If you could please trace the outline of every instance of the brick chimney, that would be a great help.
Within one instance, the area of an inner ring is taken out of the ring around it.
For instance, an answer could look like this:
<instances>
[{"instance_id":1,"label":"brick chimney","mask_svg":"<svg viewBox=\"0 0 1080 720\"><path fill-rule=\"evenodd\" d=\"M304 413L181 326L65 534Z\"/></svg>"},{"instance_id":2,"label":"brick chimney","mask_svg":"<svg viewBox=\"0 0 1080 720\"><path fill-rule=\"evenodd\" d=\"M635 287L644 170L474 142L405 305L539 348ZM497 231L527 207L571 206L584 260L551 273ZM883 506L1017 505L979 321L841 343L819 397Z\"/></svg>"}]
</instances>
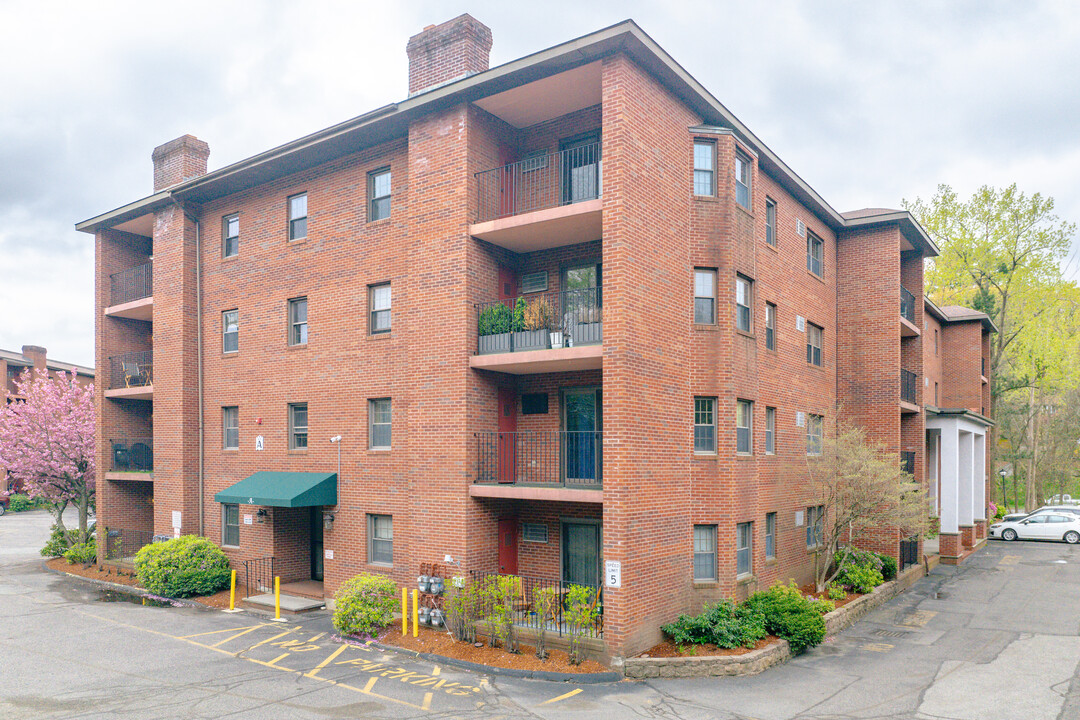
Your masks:
<instances>
[{"instance_id":1,"label":"brick chimney","mask_svg":"<svg viewBox=\"0 0 1080 720\"><path fill-rule=\"evenodd\" d=\"M407 45L407 52L409 59L409 96L487 70L489 66L489 54L492 44L492 34L490 29L467 13L439 25L429 25L420 33L410 38Z\"/></svg>"},{"instance_id":2,"label":"brick chimney","mask_svg":"<svg viewBox=\"0 0 1080 720\"><path fill-rule=\"evenodd\" d=\"M186 180L206 174L207 170L207 161L210 151L209 144L189 134L173 140L155 148L152 154L154 170L154 192Z\"/></svg>"},{"instance_id":3,"label":"brick chimney","mask_svg":"<svg viewBox=\"0 0 1080 720\"><path fill-rule=\"evenodd\" d=\"M45 370L47 366L47 351L44 347L29 345L25 345L21 347L22 355L33 362L34 370Z\"/></svg>"}]
</instances>

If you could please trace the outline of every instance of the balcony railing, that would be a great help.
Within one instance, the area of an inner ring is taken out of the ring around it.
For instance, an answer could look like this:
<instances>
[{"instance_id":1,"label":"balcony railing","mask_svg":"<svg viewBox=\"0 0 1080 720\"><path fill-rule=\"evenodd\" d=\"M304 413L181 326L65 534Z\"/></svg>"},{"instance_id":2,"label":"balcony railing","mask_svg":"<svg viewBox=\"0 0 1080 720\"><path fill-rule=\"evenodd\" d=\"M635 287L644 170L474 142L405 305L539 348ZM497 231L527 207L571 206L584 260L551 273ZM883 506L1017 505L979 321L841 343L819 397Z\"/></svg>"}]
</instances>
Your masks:
<instances>
[{"instance_id":1,"label":"balcony railing","mask_svg":"<svg viewBox=\"0 0 1080 720\"><path fill-rule=\"evenodd\" d=\"M598 344L602 342L602 288L594 287L558 292L532 294L515 300L495 301L476 305L478 329L478 354L514 352Z\"/></svg>"},{"instance_id":2,"label":"balcony railing","mask_svg":"<svg viewBox=\"0 0 1080 720\"><path fill-rule=\"evenodd\" d=\"M109 358L110 370L110 389L152 386L153 382L152 372L153 364L153 354L151 350L141 352L131 352Z\"/></svg>"},{"instance_id":3,"label":"balcony railing","mask_svg":"<svg viewBox=\"0 0 1080 720\"><path fill-rule=\"evenodd\" d=\"M154 542L156 538L151 531L143 531L106 527L104 548L105 560L110 561L117 561L133 557L139 549Z\"/></svg>"},{"instance_id":4,"label":"balcony railing","mask_svg":"<svg viewBox=\"0 0 1080 720\"><path fill-rule=\"evenodd\" d=\"M900 373L901 387L901 400L913 404L917 404L917 375L909 371L901 369Z\"/></svg>"},{"instance_id":5,"label":"balcony railing","mask_svg":"<svg viewBox=\"0 0 1080 720\"><path fill-rule=\"evenodd\" d=\"M509 607L512 623L516 626L538 630L542 628L561 637L573 631L565 617L570 589L575 586L587 589L588 604L597 611L596 619L591 625L577 629L584 637L603 638L603 596L599 585L584 583L571 583L561 580L513 575L501 575L490 572L470 572L472 582L484 583L489 589L498 578L504 578L503 582L509 593L505 600ZM480 620L492 614L495 593L483 593L483 605L479 608Z\"/></svg>"},{"instance_id":6,"label":"balcony railing","mask_svg":"<svg viewBox=\"0 0 1080 720\"><path fill-rule=\"evenodd\" d=\"M903 451L899 454L901 455L901 467L903 471L911 475L915 475L915 461L916 455L914 451Z\"/></svg>"},{"instance_id":7,"label":"balcony railing","mask_svg":"<svg viewBox=\"0 0 1080 720\"><path fill-rule=\"evenodd\" d=\"M113 472L147 472L153 470L153 437L134 438L114 439L109 441L111 450L110 455L111 460L110 467Z\"/></svg>"},{"instance_id":8,"label":"balcony railing","mask_svg":"<svg viewBox=\"0 0 1080 720\"><path fill-rule=\"evenodd\" d=\"M110 305L117 305L152 296L152 263L147 263L111 275L111 300Z\"/></svg>"},{"instance_id":9,"label":"balcony railing","mask_svg":"<svg viewBox=\"0 0 1080 720\"><path fill-rule=\"evenodd\" d=\"M602 486L602 431L523 431L519 432L480 432L475 434L478 450L478 469L476 482L596 489Z\"/></svg>"},{"instance_id":10,"label":"balcony railing","mask_svg":"<svg viewBox=\"0 0 1080 720\"><path fill-rule=\"evenodd\" d=\"M534 156L497 168L477 173L478 197L477 223L529 212L600 198L602 179L601 144L597 142L547 154Z\"/></svg>"},{"instance_id":11,"label":"balcony railing","mask_svg":"<svg viewBox=\"0 0 1080 720\"><path fill-rule=\"evenodd\" d=\"M915 295L902 286L900 288L901 294L900 313L903 318L914 324L915 322Z\"/></svg>"}]
</instances>

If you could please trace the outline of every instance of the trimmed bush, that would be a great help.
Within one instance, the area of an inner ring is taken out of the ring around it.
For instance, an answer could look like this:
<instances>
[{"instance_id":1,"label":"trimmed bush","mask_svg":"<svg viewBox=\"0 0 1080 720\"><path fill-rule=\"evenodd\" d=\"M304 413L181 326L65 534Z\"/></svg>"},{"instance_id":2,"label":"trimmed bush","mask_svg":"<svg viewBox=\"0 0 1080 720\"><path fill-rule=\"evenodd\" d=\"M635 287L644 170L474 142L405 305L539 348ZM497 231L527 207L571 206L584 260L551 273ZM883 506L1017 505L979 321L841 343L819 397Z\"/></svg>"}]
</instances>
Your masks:
<instances>
[{"instance_id":1,"label":"trimmed bush","mask_svg":"<svg viewBox=\"0 0 1080 720\"><path fill-rule=\"evenodd\" d=\"M764 619L765 628L768 633L787 640L793 654L800 654L808 648L818 644L825 638L826 628L822 615L817 607L802 595L797 585L793 581L788 585L777 585L769 590L755 593L743 604L749 611L759 613Z\"/></svg>"},{"instance_id":2,"label":"trimmed bush","mask_svg":"<svg viewBox=\"0 0 1080 720\"><path fill-rule=\"evenodd\" d=\"M12 512L20 512L33 509L36 507L34 502L27 496L23 494L13 494L9 496L9 504L8 509Z\"/></svg>"},{"instance_id":3,"label":"trimmed bush","mask_svg":"<svg viewBox=\"0 0 1080 720\"><path fill-rule=\"evenodd\" d=\"M881 561L881 573L884 581L890 581L896 578L898 570L897 560L891 556L879 553L878 556Z\"/></svg>"},{"instance_id":4,"label":"trimmed bush","mask_svg":"<svg viewBox=\"0 0 1080 720\"><path fill-rule=\"evenodd\" d=\"M825 615L836 609L835 603L830 599L814 597L808 597L807 599L820 615Z\"/></svg>"},{"instance_id":5,"label":"trimmed bush","mask_svg":"<svg viewBox=\"0 0 1080 720\"><path fill-rule=\"evenodd\" d=\"M825 593L827 598L835 601L844 599L847 595L847 590L843 585L834 581L829 583Z\"/></svg>"},{"instance_id":6,"label":"trimmed bush","mask_svg":"<svg viewBox=\"0 0 1080 720\"><path fill-rule=\"evenodd\" d=\"M884 582L882 569L884 565L881 555L868 551L852 549L844 558L844 551L839 551L834 555L834 560L838 565L843 561L842 566L833 580L853 592L864 594L870 592L876 587ZM895 562L892 569L895 578Z\"/></svg>"},{"instance_id":7,"label":"trimmed bush","mask_svg":"<svg viewBox=\"0 0 1080 720\"><path fill-rule=\"evenodd\" d=\"M711 643L723 648L752 647L762 638L766 636L765 621L763 616L752 608L742 605L737 605L726 599L715 604L706 606L703 613L697 616L681 615L673 622L660 628L678 645Z\"/></svg>"},{"instance_id":8,"label":"trimmed bush","mask_svg":"<svg viewBox=\"0 0 1080 720\"><path fill-rule=\"evenodd\" d=\"M335 608L332 620L335 630L344 635L355 635L364 634L375 636L393 621L393 614L398 602L398 587L392 579L384 575L363 573L348 580L340 586L335 595Z\"/></svg>"},{"instance_id":9,"label":"trimmed bush","mask_svg":"<svg viewBox=\"0 0 1080 720\"><path fill-rule=\"evenodd\" d=\"M51 525L51 531L50 538L40 552L43 557L63 557L69 548L67 541L57 525L55 523ZM87 542L93 542L93 538L96 530L96 523L91 523L88 527L88 534L91 539ZM69 529L69 533L73 532Z\"/></svg>"},{"instance_id":10,"label":"trimmed bush","mask_svg":"<svg viewBox=\"0 0 1080 720\"><path fill-rule=\"evenodd\" d=\"M90 542L75 544L62 554L66 561L70 564L75 564L77 563L87 565L94 563L96 560L97 550L96 541L92 540Z\"/></svg>"},{"instance_id":11,"label":"trimmed bush","mask_svg":"<svg viewBox=\"0 0 1080 720\"><path fill-rule=\"evenodd\" d=\"M208 539L197 536L184 536L145 546L135 554L135 565L137 581L151 593L169 598L209 595L229 586L231 573L229 561L222 550Z\"/></svg>"}]
</instances>

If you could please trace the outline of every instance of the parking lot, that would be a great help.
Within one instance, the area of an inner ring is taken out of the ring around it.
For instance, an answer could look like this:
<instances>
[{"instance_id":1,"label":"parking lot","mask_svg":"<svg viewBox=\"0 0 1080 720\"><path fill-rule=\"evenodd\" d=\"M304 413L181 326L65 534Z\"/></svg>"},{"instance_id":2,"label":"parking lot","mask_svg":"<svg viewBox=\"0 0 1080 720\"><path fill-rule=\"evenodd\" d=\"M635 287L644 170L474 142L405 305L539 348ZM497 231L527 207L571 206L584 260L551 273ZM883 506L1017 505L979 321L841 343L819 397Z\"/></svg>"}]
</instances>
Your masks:
<instances>
[{"instance_id":1,"label":"parking lot","mask_svg":"<svg viewBox=\"0 0 1080 720\"><path fill-rule=\"evenodd\" d=\"M0 517L0 718L325 718L332 717L548 718L635 717L662 718L1018 718L1037 720L1080 717L1080 547L1060 543L994 542L959 568L942 567L838 637L783 666L754 677L568 685L485 676L334 640L326 613L274 623L261 616L183 607L153 607L131 602L87 582L45 572L36 553L47 533L49 517L39 512Z\"/></svg>"}]
</instances>

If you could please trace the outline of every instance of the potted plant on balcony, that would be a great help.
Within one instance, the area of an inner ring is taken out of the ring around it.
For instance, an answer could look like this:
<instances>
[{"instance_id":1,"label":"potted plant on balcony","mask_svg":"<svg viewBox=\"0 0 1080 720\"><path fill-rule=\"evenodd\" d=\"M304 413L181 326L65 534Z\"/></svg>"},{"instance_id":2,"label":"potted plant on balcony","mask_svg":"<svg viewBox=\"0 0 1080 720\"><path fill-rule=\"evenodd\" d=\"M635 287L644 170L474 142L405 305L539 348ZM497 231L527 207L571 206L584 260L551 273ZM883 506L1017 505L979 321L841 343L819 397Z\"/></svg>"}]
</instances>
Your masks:
<instances>
[{"instance_id":1,"label":"potted plant on balcony","mask_svg":"<svg viewBox=\"0 0 1080 720\"><path fill-rule=\"evenodd\" d=\"M547 301L543 298L527 301L523 298L518 298L514 312L515 333L514 338L514 351L521 351L545 349L550 348L550 341L547 317L550 313L550 304L546 305L546 311L541 307L541 303Z\"/></svg>"},{"instance_id":2,"label":"potted plant on balcony","mask_svg":"<svg viewBox=\"0 0 1080 720\"><path fill-rule=\"evenodd\" d=\"M484 354L500 352L509 352L511 348L511 334L512 314L510 309L503 301L489 305L480 312L478 323L479 345L479 353Z\"/></svg>"}]
</instances>

